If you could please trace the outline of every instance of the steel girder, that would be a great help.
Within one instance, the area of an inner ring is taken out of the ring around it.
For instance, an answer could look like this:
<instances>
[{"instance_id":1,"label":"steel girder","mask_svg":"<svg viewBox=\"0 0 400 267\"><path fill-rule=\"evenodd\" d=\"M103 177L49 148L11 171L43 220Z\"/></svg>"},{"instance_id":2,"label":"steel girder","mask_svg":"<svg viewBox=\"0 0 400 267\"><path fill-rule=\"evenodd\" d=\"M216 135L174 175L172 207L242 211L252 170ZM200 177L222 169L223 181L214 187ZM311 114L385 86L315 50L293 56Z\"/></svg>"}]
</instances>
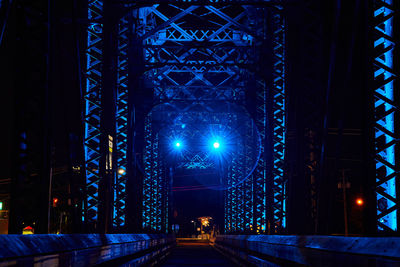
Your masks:
<instances>
[{"instance_id":1,"label":"steel girder","mask_svg":"<svg viewBox=\"0 0 400 267\"><path fill-rule=\"evenodd\" d=\"M125 226L126 218L126 200L127 166L127 154L128 122L128 44L129 46L128 31L129 27L127 18L123 17L119 22L118 49L119 52L118 57L118 76L117 93L116 130L116 143L117 171L116 180L113 185L114 191L113 220L113 227L120 228Z\"/></svg>"},{"instance_id":2,"label":"steel girder","mask_svg":"<svg viewBox=\"0 0 400 267\"><path fill-rule=\"evenodd\" d=\"M242 223L242 231L247 232L251 232L260 226L257 223L258 220L262 221L262 214L256 214L259 215L255 218L255 211L256 213L258 207L264 203L265 192L266 191L262 190L265 183L264 177L259 176L258 170L263 160L263 156L260 157L255 171L252 173L252 154L251 152L255 142L249 142L250 140L254 140L253 136L255 131L256 126L253 121L247 120L245 128L246 133L246 137L244 142L244 147L243 156L241 164L242 170L241 176L242 179L249 174L252 174L246 179L239 185L239 189L242 197L241 199L243 211L238 211L243 213L240 219ZM260 188L253 185L258 182L264 183ZM264 145L260 144L261 156L263 150L263 146ZM262 199L258 198L260 195ZM265 167L262 164L261 167Z\"/></svg>"},{"instance_id":3,"label":"steel girder","mask_svg":"<svg viewBox=\"0 0 400 267\"><path fill-rule=\"evenodd\" d=\"M98 217L99 195L100 169L100 141L101 131L100 127L101 109L101 93L102 59L102 44L103 46L102 30L103 26L100 22L103 16L103 1L99 0L88 1L88 19L93 22L88 24L87 31L87 42L86 57L87 61L86 70L86 89L84 95L85 107L84 114L85 136L84 141L85 161L86 191L85 189L86 197L85 206L82 214L85 224L92 226L96 224Z\"/></svg>"},{"instance_id":4,"label":"steel girder","mask_svg":"<svg viewBox=\"0 0 400 267\"><path fill-rule=\"evenodd\" d=\"M243 47L237 46L231 47L227 46L223 47L213 47L209 46L205 47L196 47L192 45L177 46L171 45L163 45L162 47L153 45L146 45L144 48L145 59L148 64L146 64L147 68L151 68L160 67L168 65L181 66L237 66L248 67L254 60L252 60L252 50L245 46Z\"/></svg>"},{"instance_id":5,"label":"steel girder","mask_svg":"<svg viewBox=\"0 0 400 267\"><path fill-rule=\"evenodd\" d=\"M265 154L266 146L265 148L265 143L267 131L267 91L268 89L264 80L265 79L258 79L256 86L256 118L255 122L260 134L260 153L262 156L260 157L257 165L252 176L253 182L254 200L254 212L253 217L254 231L257 233L264 233L267 229L267 199L266 201L267 195L267 179L268 171L272 171L267 169L267 164Z\"/></svg>"},{"instance_id":6,"label":"steel girder","mask_svg":"<svg viewBox=\"0 0 400 267\"><path fill-rule=\"evenodd\" d=\"M252 211L246 210L246 204L245 206L246 199L246 195L249 196L244 191L248 188L251 181L247 180L243 183L242 179L245 173L244 164L245 159L244 156L244 147L237 150L237 156L233 159L231 167L229 172L229 176L227 180L227 188L225 194L225 232L230 233L238 233L246 231L250 232L250 223L249 220L253 219L249 216L245 217Z\"/></svg>"},{"instance_id":7,"label":"steel girder","mask_svg":"<svg viewBox=\"0 0 400 267\"><path fill-rule=\"evenodd\" d=\"M161 232L161 231L169 228L163 224L168 224L168 219L166 218L168 215L168 207L165 200L168 196L168 191L166 177L162 161L160 160L159 141L159 135L152 130L152 114L150 113L145 122L145 139L144 170L145 172L143 184L143 224L142 226L144 230L152 232Z\"/></svg>"},{"instance_id":8,"label":"steel girder","mask_svg":"<svg viewBox=\"0 0 400 267\"><path fill-rule=\"evenodd\" d=\"M395 120L397 119L399 104L395 102L396 89L395 84L398 80L397 76L394 69L394 52L396 48L396 43L394 35L396 28L394 21L396 15L395 8L395 1L389 0L375 0L373 8L374 16L373 25L374 57L373 61L374 73L374 95L375 117L374 123L375 137L376 188L377 210L377 223L378 231L388 231L390 232L398 230L399 202L398 191L398 169L396 158L396 152L399 142L397 137L398 133L395 128Z\"/></svg>"},{"instance_id":9,"label":"steel girder","mask_svg":"<svg viewBox=\"0 0 400 267\"><path fill-rule=\"evenodd\" d=\"M243 157L243 148L238 152L238 156L234 158L230 171L229 175L229 179L227 179L227 186L228 188L225 193L225 232L229 233L233 233L242 232L244 228L243 221L243 214L240 214L243 212L242 197L240 183L240 178L243 173L242 163Z\"/></svg>"},{"instance_id":10,"label":"steel girder","mask_svg":"<svg viewBox=\"0 0 400 267\"><path fill-rule=\"evenodd\" d=\"M285 117L286 112L285 109L285 22L282 14L278 11L273 14L273 25L274 29L273 36L273 57L274 55L272 98L273 96L273 122L272 126L273 136L273 185L272 189L273 199L273 224L274 232L278 233L286 228L286 178L284 173L285 151L286 120Z\"/></svg>"},{"instance_id":11,"label":"steel girder","mask_svg":"<svg viewBox=\"0 0 400 267\"><path fill-rule=\"evenodd\" d=\"M286 179L284 175L285 133L286 135L285 114L285 26L282 13L283 7L278 5L269 10L270 22L270 36L272 51L272 70L271 81L266 82L265 78L258 78L256 84L256 100L257 106L256 110L255 121L260 133L261 145L261 156L253 176L254 227L252 230L257 233L264 233L266 232L279 233L283 232L286 227ZM269 165L266 153L272 153L272 163ZM266 143L266 139L268 135L272 136L272 140L270 144ZM268 210L272 210L272 214L268 214ZM272 149L265 146L272 146ZM267 106L272 104L272 108Z\"/></svg>"},{"instance_id":12,"label":"steel girder","mask_svg":"<svg viewBox=\"0 0 400 267\"><path fill-rule=\"evenodd\" d=\"M208 67L181 66L172 66L155 70L151 75L159 78L154 83L154 91L156 99L156 103L160 103L174 101L211 101L216 99L230 101L244 101L245 92L243 78L243 71L236 67L227 67L223 66L207 68Z\"/></svg>"},{"instance_id":13,"label":"steel girder","mask_svg":"<svg viewBox=\"0 0 400 267\"><path fill-rule=\"evenodd\" d=\"M152 149L151 130L150 117L147 117L145 123L145 146L144 163L144 167L145 173L143 181L143 209L142 213L143 221L143 229L155 227L154 224L154 211L152 205L153 205L154 197L152 194L152 182L153 184L152 175L152 159L153 161L152 154ZM159 179L158 176L154 178Z\"/></svg>"},{"instance_id":14,"label":"steel girder","mask_svg":"<svg viewBox=\"0 0 400 267\"><path fill-rule=\"evenodd\" d=\"M231 121L232 127L241 128L241 135L244 137L235 149L230 166L227 177L225 182L226 186L225 197L225 232L235 233L252 232L254 225L254 212L253 207L255 202L254 197L256 193L253 187L254 180L255 175L252 174L253 162L256 155L254 154L255 136L255 126L252 120L240 121L234 118L235 114L231 114Z\"/></svg>"},{"instance_id":15,"label":"steel girder","mask_svg":"<svg viewBox=\"0 0 400 267\"><path fill-rule=\"evenodd\" d=\"M86 71L86 89L84 95L84 119L85 131L84 148L85 154L86 200L84 203L82 218L90 231L98 226L99 202L99 185L102 179L100 172L100 160L101 156L100 141L102 130L101 126L102 108L102 85L103 79L102 75L103 55L103 1L99 0L90 0L88 3L88 18L90 22L87 28ZM128 127L127 123L128 111L128 63L127 59L128 49L128 21L123 18L119 21L118 46L117 90L116 94L117 98L116 123L116 139L115 152L117 172L112 181L113 194L112 213L112 226L115 230L120 229L125 226L126 214L126 195L127 159L127 135Z\"/></svg>"}]
</instances>

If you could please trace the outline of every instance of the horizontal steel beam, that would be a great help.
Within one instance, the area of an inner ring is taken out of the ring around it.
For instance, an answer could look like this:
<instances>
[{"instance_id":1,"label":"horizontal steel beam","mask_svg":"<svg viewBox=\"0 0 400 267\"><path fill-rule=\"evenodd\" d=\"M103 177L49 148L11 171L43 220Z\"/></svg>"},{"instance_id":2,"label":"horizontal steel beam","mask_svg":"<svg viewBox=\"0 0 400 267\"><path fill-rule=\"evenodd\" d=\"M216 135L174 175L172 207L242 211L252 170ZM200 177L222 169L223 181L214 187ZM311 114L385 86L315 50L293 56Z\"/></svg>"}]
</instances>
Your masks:
<instances>
[{"instance_id":1,"label":"horizontal steel beam","mask_svg":"<svg viewBox=\"0 0 400 267\"><path fill-rule=\"evenodd\" d=\"M116 1L116 3L127 5L130 4L134 5L136 7L140 7L151 6L157 4L169 4L198 5L217 6L221 6L229 4L230 5L247 5L268 6L272 6L283 5L287 3L285 1L273 0L213 0L157 0L153 0L149 1L145 0L123 0L119 1Z\"/></svg>"}]
</instances>

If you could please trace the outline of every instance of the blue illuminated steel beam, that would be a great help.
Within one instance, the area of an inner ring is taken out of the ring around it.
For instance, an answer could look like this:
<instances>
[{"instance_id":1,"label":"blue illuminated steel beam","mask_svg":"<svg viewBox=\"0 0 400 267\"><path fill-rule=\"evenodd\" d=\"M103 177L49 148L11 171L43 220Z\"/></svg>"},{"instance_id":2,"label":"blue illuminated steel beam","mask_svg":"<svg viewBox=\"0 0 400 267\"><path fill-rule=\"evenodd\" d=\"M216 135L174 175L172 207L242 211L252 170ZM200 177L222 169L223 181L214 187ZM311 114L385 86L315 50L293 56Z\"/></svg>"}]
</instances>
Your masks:
<instances>
[{"instance_id":1,"label":"blue illuminated steel beam","mask_svg":"<svg viewBox=\"0 0 400 267\"><path fill-rule=\"evenodd\" d=\"M125 226L126 220L126 202L127 162L127 149L128 127L128 42L129 44L128 35L129 27L127 17L120 19L119 24L118 47L119 52L118 57L118 72L117 95L116 127L116 144L117 170L116 179L113 184L114 192L113 215L113 227L117 229Z\"/></svg>"},{"instance_id":2,"label":"blue illuminated steel beam","mask_svg":"<svg viewBox=\"0 0 400 267\"><path fill-rule=\"evenodd\" d=\"M260 165L260 160L264 157L260 157L256 171L251 174L253 157L254 157L254 153L251 153L253 147L259 145L254 142L254 137L256 130L256 126L251 120L247 120L245 128L246 133L246 137L244 141L244 145L243 158L241 163L242 167L241 179L245 178L247 175L252 174L243 182L241 183L240 187L242 198L242 203L243 213L240 219L244 221L243 222L241 232L252 232L256 230L258 226L256 223L262 221L262 214L255 214L258 216L254 216L255 212L254 207L258 207L260 203L264 203L265 192L263 189L253 185L263 179L257 175L257 170ZM262 152L262 144L261 146L261 154Z\"/></svg>"},{"instance_id":3,"label":"blue illuminated steel beam","mask_svg":"<svg viewBox=\"0 0 400 267\"><path fill-rule=\"evenodd\" d=\"M398 112L399 104L395 102L395 84L398 79L394 71L394 52L396 48L396 42L394 38L395 26L394 21L396 14L394 7L396 1L390 0L374 0L374 19L373 23L374 35L374 84L374 94L375 116L374 126L375 132L376 195L377 201L377 226L379 231L398 231L399 202L398 193L396 191L399 168L396 163L396 150L399 142L396 136L395 121Z\"/></svg>"},{"instance_id":4,"label":"blue illuminated steel beam","mask_svg":"<svg viewBox=\"0 0 400 267\"><path fill-rule=\"evenodd\" d=\"M283 9L281 5L270 9L268 13L272 19L269 20L271 32L265 33L264 39L266 43L271 39L271 51L266 52L271 54L272 62L270 67L272 70L271 81L267 80L263 77L258 77L256 84L256 100L255 121L260 134L261 155L253 175L253 183L254 227L253 231L257 233L282 233L286 227L286 180L284 174L285 134L286 130L285 119L285 27L282 13ZM272 154L272 159L269 160L267 154ZM268 136L271 136L271 140L267 142Z\"/></svg>"},{"instance_id":5,"label":"blue illuminated steel beam","mask_svg":"<svg viewBox=\"0 0 400 267\"><path fill-rule=\"evenodd\" d=\"M238 233L251 232L254 226L253 195L255 192L253 186L253 181L254 177L251 173L251 169L253 165L254 147L252 142L254 138L254 128L251 120L246 121L245 123L237 120L237 114L229 116L230 123L232 128L241 129L241 132L245 138L240 141L235 149L235 155L232 160L226 181L227 188L225 194L225 233Z\"/></svg>"},{"instance_id":6,"label":"blue illuminated steel beam","mask_svg":"<svg viewBox=\"0 0 400 267\"><path fill-rule=\"evenodd\" d=\"M168 204L165 199L168 199L168 193L167 188L168 184L166 181L166 174L163 168L163 164L160 159L159 142L159 137L158 133L154 132L152 128L152 112L146 117L145 126L145 140L144 169L143 192L143 199L142 206L143 204L142 216L143 220L142 225L143 229L148 232L165 232L168 230L165 224L169 223L167 218L168 214Z\"/></svg>"},{"instance_id":7,"label":"blue illuminated steel beam","mask_svg":"<svg viewBox=\"0 0 400 267\"><path fill-rule=\"evenodd\" d=\"M256 233L263 233L267 230L266 201L267 193L266 195L267 175L267 170L265 154L265 141L267 129L267 104L266 91L267 89L265 81L262 79L258 79L256 86L256 100L257 105L256 112L256 124L258 129L260 133L260 148L261 156L259 160L253 176L254 182L254 195L255 229L254 229Z\"/></svg>"},{"instance_id":8,"label":"blue illuminated steel beam","mask_svg":"<svg viewBox=\"0 0 400 267\"><path fill-rule=\"evenodd\" d=\"M273 199L273 220L274 232L279 233L286 227L286 181L284 172L285 152L285 135L286 131L285 104L285 22L281 13L282 7L277 6L277 10L273 15L273 24L274 29L273 36L273 56L274 60L273 64L273 86L272 90L273 104L273 121L272 125L273 137L273 185L272 189Z\"/></svg>"},{"instance_id":9,"label":"blue illuminated steel beam","mask_svg":"<svg viewBox=\"0 0 400 267\"><path fill-rule=\"evenodd\" d=\"M82 218L87 226L91 229L95 227L98 219L99 193L100 171L99 160L100 162L100 141L101 95L102 51L103 42L102 31L103 26L100 22L103 15L103 1L97 0L88 1L88 18L90 22L87 27L86 72L86 89L84 93L84 100L85 104L84 117L85 132L84 141L86 189L85 188L86 198L84 204Z\"/></svg>"},{"instance_id":10,"label":"blue illuminated steel beam","mask_svg":"<svg viewBox=\"0 0 400 267\"><path fill-rule=\"evenodd\" d=\"M142 213L143 221L142 219L143 226L142 224L143 229L153 229L154 212L153 209L154 202L153 196L151 191L153 186L152 173L152 143L151 136L152 138L151 125L151 121L150 114L145 121L145 137L144 160L143 158L144 166L143 191L143 202L142 206L143 206Z\"/></svg>"}]
</instances>

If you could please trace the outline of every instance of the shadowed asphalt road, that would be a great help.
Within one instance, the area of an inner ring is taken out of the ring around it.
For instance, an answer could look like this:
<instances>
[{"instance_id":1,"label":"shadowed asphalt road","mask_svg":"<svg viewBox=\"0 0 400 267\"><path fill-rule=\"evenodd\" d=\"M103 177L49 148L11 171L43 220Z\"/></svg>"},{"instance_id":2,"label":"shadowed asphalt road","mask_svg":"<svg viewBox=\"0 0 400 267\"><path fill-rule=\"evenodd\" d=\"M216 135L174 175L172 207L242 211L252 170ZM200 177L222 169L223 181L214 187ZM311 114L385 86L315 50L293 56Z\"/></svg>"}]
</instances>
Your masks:
<instances>
[{"instance_id":1,"label":"shadowed asphalt road","mask_svg":"<svg viewBox=\"0 0 400 267\"><path fill-rule=\"evenodd\" d=\"M204 240L186 239L187 240L177 239L177 247L174 248L171 253L167 258L160 266L237 266L231 262L222 255L212 248L209 244L208 240Z\"/></svg>"}]
</instances>

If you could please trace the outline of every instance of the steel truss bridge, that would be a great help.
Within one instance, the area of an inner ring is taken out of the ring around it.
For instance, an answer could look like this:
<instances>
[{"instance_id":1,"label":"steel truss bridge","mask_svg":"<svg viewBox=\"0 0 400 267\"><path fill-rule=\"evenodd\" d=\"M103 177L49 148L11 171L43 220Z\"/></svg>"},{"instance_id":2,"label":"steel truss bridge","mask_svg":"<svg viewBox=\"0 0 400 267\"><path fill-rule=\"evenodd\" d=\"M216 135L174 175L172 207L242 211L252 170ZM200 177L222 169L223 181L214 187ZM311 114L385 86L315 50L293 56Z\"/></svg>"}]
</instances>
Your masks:
<instances>
[{"instance_id":1,"label":"steel truss bridge","mask_svg":"<svg viewBox=\"0 0 400 267\"><path fill-rule=\"evenodd\" d=\"M321 233L329 200L325 199L327 188L325 183L328 107L333 67L325 62L323 54L329 51L330 59L335 59L335 45L324 44L319 1L307 0L157 0L143 1L88 0L84 18L72 21L85 29L85 51L78 51L80 65L83 139L80 145L83 157L76 170L84 183L79 189L80 199L77 204L83 232L118 233L132 232L171 233L171 183L176 169L193 170L216 169L220 171L220 187L224 196L224 232L228 234L256 234ZM366 177L370 228L372 232L396 233L399 228L399 128L398 33L399 6L396 0L371 0L365 5L368 58L365 66L368 109L369 122L365 145L368 149ZM236 151L230 154L229 164L217 165L209 152L199 149L186 150L177 160L171 161L169 143L179 137L191 144L195 144L206 129L221 135L227 132L235 136ZM31 36L44 36L52 17L45 17L47 9L33 3L24 14L28 22L24 29ZM18 167L15 176L26 177L26 158L29 153L30 132L23 125L18 127ZM22 57L28 53L36 64L46 62L46 49L34 42ZM27 95L19 100L22 108L36 87L47 88L40 79L32 79L32 83L18 83ZM8 14L12 1L0 1L0 14ZM22 121L29 121L28 110L21 108L18 113ZM49 161L40 167L45 175L51 173ZM45 144L44 155L50 160L50 144ZM24 182L18 178L15 183L15 189ZM301 27L295 24L299 18L304 23ZM12 220L19 221L16 212ZM38 71L48 74L51 69ZM0 26L6 27L6 18ZM334 24L331 36L336 32Z\"/></svg>"},{"instance_id":2,"label":"steel truss bridge","mask_svg":"<svg viewBox=\"0 0 400 267\"><path fill-rule=\"evenodd\" d=\"M205 123L238 128L237 113L230 111L229 105L241 106L253 120L240 124L239 130L244 139L250 140L255 128L259 131L260 155L255 169L247 179L239 181L249 171L246 162L251 156L251 144L243 140L243 149L238 149L235 161L229 166L225 196L225 233L285 233L287 225L288 163L287 153L292 150L287 142L288 129L287 81L292 78L287 75L286 17L285 8L290 2L280 1L122 1L118 3L106 1L88 1L87 51L85 105L85 165L87 198L83 210L84 221L91 228L96 228L102 215L102 182L106 181L112 188L113 203L107 210L113 217L108 228L123 229L127 222L127 180L139 166L143 169L142 229L170 232L168 195L170 190L169 172L162 146L163 139L178 134L180 125L188 125L189 130L180 132L184 135L197 135L192 123ZM378 230L397 231L398 221L397 173L395 151L398 141L395 134L394 121L398 106L394 100L394 85L397 79L393 69L395 43L393 36L394 4L389 0L384 1L376 0L374 4L374 15L370 22L373 29L373 79L375 117L376 223ZM304 57L308 62L301 78L302 99L307 107L302 108L304 138L303 174L307 177L310 224L316 225L318 190L320 181L321 131L324 122L316 111L321 105L322 95L319 73L321 48L317 30L318 14L313 14L312 5L305 0L310 22L304 33ZM182 158L181 168L206 168L211 166L207 153L192 151ZM149 108L142 112L138 99L146 90L151 97ZM137 158L135 152L144 149L143 158ZM108 154L109 145L116 153ZM144 141L143 147L133 144ZM129 140L136 135L137 141Z\"/></svg>"},{"instance_id":3,"label":"steel truss bridge","mask_svg":"<svg viewBox=\"0 0 400 267\"><path fill-rule=\"evenodd\" d=\"M142 228L155 231L169 231L168 213L169 173L162 150L162 139L177 135L187 138L201 136L201 132L193 128L194 124L215 125L220 128L224 125L231 129L236 128L244 141L227 173L225 199L225 228L227 232L267 232L267 223L274 233L284 231L286 224L286 196L287 180L284 175L285 143L285 26L282 3L265 2L243 3L238 1L222 3L159 3L143 6L139 3L126 3L113 6L114 10L124 10L121 15L113 19L113 54L119 56L114 58L114 76L116 93L112 103L115 107L112 118L116 125L110 134L117 150L114 170L122 170L111 174L114 187L112 227L122 228L126 225L127 178L129 174L129 136L143 130L138 127L128 125L133 111L129 105L129 95L146 90L152 92L152 106L142 123L143 127L144 155L135 161L143 170ZM89 20L96 21L88 25L87 73L85 131L87 198L83 216L87 225L95 225L99 218L101 182L106 172L101 172L103 131L100 125L106 107L103 103L104 79L104 44L107 33L106 23L101 23L107 16L107 3L102 1L91 1L88 8ZM208 153L200 151L185 152L179 167L193 169L205 169L213 166ZM252 154L260 157L254 170L246 179L240 179L249 173ZM267 201L268 195L265 190L268 180L272 181L270 190L273 198ZM256 128L258 133L259 144L251 144ZM240 119L241 113L247 113L253 120ZM243 107L234 109L231 105ZM186 125L186 130L178 129ZM256 102L256 106L248 105Z\"/></svg>"}]
</instances>

